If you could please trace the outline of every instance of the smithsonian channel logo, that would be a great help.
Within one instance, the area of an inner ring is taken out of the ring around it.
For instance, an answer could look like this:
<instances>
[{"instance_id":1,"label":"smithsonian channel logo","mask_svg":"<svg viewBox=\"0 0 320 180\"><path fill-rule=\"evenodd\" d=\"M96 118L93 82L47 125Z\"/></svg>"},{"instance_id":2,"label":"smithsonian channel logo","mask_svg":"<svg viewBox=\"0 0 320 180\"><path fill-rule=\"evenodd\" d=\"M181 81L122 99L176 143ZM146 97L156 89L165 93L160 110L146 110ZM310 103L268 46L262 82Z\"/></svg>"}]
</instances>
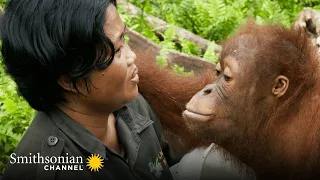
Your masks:
<instances>
[{"instance_id":1,"label":"smithsonian channel logo","mask_svg":"<svg viewBox=\"0 0 320 180\"><path fill-rule=\"evenodd\" d=\"M28 156L18 156L17 154L13 153L10 155L10 159L9 163L14 164L41 164L45 165L43 167L45 171L83 171L85 167L84 166L84 158L81 156L71 156L67 153L66 152L66 156L43 156L39 153L34 154L30 153L29 154ZM90 156L86 158L86 167L91 171L98 172L101 168L102 170L103 164L104 162L102 157L98 154L91 154Z\"/></svg>"}]
</instances>

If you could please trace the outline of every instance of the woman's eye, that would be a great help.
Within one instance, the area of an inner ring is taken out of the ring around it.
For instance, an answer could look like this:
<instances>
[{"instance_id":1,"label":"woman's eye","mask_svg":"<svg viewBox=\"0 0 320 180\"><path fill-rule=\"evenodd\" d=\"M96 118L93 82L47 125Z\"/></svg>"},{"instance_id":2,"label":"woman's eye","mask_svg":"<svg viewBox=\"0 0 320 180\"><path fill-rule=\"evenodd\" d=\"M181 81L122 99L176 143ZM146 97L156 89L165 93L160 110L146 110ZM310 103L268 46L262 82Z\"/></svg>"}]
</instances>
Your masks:
<instances>
[{"instance_id":1,"label":"woman's eye","mask_svg":"<svg viewBox=\"0 0 320 180\"><path fill-rule=\"evenodd\" d=\"M122 46L114 53L119 54L121 54L121 50L123 46Z\"/></svg>"},{"instance_id":2,"label":"woman's eye","mask_svg":"<svg viewBox=\"0 0 320 180\"><path fill-rule=\"evenodd\" d=\"M221 71L217 70L216 71L216 76L219 76Z\"/></svg>"},{"instance_id":3,"label":"woman's eye","mask_svg":"<svg viewBox=\"0 0 320 180\"><path fill-rule=\"evenodd\" d=\"M224 76L225 81L230 81L231 79L229 76L225 75Z\"/></svg>"}]
</instances>

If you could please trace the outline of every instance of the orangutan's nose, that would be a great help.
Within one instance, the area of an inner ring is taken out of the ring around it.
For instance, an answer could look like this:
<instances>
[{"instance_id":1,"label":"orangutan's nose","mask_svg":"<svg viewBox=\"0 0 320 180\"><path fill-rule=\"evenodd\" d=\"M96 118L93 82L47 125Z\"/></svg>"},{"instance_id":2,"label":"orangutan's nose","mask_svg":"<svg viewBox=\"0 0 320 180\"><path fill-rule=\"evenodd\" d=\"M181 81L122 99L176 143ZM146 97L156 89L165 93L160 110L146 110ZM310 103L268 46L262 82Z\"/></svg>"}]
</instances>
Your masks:
<instances>
[{"instance_id":1,"label":"orangutan's nose","mask_svg":"<svg viewBox=\"0 0 320 180\"><path fill-rule=\"evenodd\" d=\"M204 96L208 95L212 92L215 85L213 84L208 84L210 85L206 85L205 88L203 88L202 92L201 90L201 95Z\"/></svg>"}]
</instances>

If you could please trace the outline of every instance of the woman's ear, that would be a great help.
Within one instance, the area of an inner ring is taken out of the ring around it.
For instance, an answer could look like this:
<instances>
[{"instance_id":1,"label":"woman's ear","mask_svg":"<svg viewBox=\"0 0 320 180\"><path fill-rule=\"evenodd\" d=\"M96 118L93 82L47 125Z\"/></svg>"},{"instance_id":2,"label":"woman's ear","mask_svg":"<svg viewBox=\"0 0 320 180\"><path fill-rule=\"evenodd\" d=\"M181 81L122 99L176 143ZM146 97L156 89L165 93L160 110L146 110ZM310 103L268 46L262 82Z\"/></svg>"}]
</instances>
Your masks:
<instances>
[{"instance_id":1,"label":"woman's ear","mask_svg":"<svg viewBox=\"0 0 320 180\"><path fill-rule=\"evenodd\" d=\"M286 76L280 75L275 78L274 83L272 88L272 92L276 97L280 97L284 95L286 92L289 86L289 80Z\"/></svg>"},{"instance_id":2,"label":"woman's ear","mask_svg":"<svg viewBox=\"0 0 320 180\"><path fill-rule=\"evenodd\" d=\"M71 92L75 92L77 91L73 88L73 84L71 83L70 76L66 75L62 75L58 78L57 83L65 90Z\"/></svg>"}]
</instances>

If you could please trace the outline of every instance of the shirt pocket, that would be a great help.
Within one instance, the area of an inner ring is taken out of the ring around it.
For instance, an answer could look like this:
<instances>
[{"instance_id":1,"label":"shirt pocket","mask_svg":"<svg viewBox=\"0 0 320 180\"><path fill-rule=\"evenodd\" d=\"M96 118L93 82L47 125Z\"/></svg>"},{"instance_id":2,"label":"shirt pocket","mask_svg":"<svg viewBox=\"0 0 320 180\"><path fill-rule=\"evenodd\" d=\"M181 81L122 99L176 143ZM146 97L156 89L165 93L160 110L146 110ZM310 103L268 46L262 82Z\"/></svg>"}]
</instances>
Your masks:
<instances>
[{"instance_id":1,"label":"shirt pocket","mask_svg":"<svg viewBox=\"0 0 320 180\"><path fill-rule=\"evenodd\" d=\"M136 171L143 172L144 175L149 177L153 179L172 179L168 164L162 151L161 146L153 126L149 124L149 126L139 133L138 134L141 140L141 142L138 153L136 161L134 168Z\"/></svg>"}]
</instances>

